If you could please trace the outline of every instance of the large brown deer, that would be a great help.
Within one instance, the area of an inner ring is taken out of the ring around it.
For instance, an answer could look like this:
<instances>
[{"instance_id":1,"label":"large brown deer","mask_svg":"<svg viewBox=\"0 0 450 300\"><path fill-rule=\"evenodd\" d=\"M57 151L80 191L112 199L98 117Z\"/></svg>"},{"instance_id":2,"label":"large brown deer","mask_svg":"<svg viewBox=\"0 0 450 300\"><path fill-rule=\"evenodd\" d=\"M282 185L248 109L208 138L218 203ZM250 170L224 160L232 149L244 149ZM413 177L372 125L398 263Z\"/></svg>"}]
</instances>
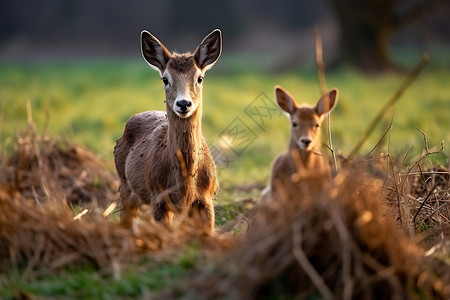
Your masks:
<instances>
[{"instance_id":1,"label":"large brown deer","mask_svg":"<svg viewBox=\"0 0 450 300\"><path fill-rule=\"evenodd\" d=\"M133 218L138 215L141 204L151 204L155 221L170 223L173 214L187 211L189 215L199 221L210 233L214 228L214 216L213 199L218 188L215 165L202 134L201 120L202 114L202 86L205 73L219 58L222 48L221 31L216 29L204 38L194 53L170 53L158 39L144 29L141 34L141 48L143 57L150 66L159 72L164 85L166 97L166 112L158 111L149 111L133 115L127 122L122 136L117 140L114 150L115 164L120 180L120 190L121 222L126 226L131 226Z\"/></svg>"},{"instance_id":2,"label":"large brown deer","mask_svg":"<svg viewBox=\"0 0 450 300\"><path fill-rule=\"evenodd\" d=\"M276 100L281 109L288 114L291 124L291 135L288 150L280 154L273 163L269 189L265 190L262 197L263 201L281 199L287 200L302 197L312 197L317 193L322 191L330 185L331 179L329 164L327 157L320 152L320 126L325 116L333 110L337 103L338 97L338 90L335 88L327 93L319 100L315 106L299 105L292 95L279 86L275 86L275 92Z\"/></svg>"}]
</instances>

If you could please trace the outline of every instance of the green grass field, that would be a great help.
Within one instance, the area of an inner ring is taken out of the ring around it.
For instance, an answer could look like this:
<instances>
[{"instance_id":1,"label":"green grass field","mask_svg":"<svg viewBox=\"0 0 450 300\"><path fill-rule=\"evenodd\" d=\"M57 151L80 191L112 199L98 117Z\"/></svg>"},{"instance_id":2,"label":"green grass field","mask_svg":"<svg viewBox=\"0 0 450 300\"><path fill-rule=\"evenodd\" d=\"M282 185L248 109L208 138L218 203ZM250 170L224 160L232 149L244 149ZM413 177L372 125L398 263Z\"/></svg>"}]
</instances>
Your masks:
<instances>
[{"instance_id":1,"label":"green grass field","mask_svg":"<svg viewBox=\"0 0 450 300\"><path fill-rule=\"evenodd\" d=\"M27 127L27 102L31 103L33 120L38 125L38 131L61 137L85 146L112 163L112 152L115 141L120 135L129 116L145 110L164 109L164 90L158 74L140 60L106 60L36 63L2 63L0 70L0 144L3 149L11 149L16 133ZM261 185L267 183L271 162L279 152L287 147L289 136L289 121L276 109L273 91L274 84L279 84L291 92L299 102L315 103L320 96L315 69L310 67L294 72L276 74L260 71L224 72L218 67L207 74L204 85L204 106L203 129L211 148L218 149L228 158L219 168L219 179L222 189L217 200L225 204L246 193L252 193L251 185L255 183ZM120 281L109 275L104 276L89 267L64 271L60 274L38 274L36 278L27 278L19 271L0 278L0 298L20 297L23 292L41 297L53 297L97 299L146 296L149 290L159 290L186 276L197 262L197 251L188 247L171 263L160 263L150 260L123 273ZM417 127L426 133L430 149L438 149L443 139L448 146L450 139L450 70L432 62L405 93L393 110L389 112L359 154L365 155L373 148L392 119L394 126L382 148L401 160L412 143L408 161L414 161L423 149L423 137ZM338 154L347 156L378 111L402 83L407 74L366 75L352 69L342 68L327 73L328 88L338 87L340 91L339 103L332 115L333 144ZM243 141L226 145L224 138L233 126L246 129ZM449 164L450 148L445 148L443 152L432 157L435 163ZM260 115L249 114L259 109ZM326 130L322 138L326 142Z\"/></svg>"},{"instance_id":2,"label":"green grass field","mask_svg":"<svg viewBox=\"0 0 450 300\"><path fill-rule=\"evenodd\" d=\"M147 110L164 110L164 90L158 74L142 61L117 60L81 61L22 64L4 64L0 70L0 99L2 120L0 133L2 146L8 148L9 142L16 132L25 129L27 122L27 101L31 103L34 119L40 131L55 136L60 136L85 146L112 163L112 150L116 139L121 135L126 121L132 114ZM259 71L232 73L219 70L209 70L204 85L204 109L203 126L204 134L211 146L225 152L226 158L220 169L220 180L223 186L266 182L272 161L279 152L286 148L289 137L289 124L285 116L276 109L273 88L276 83L286 88L301 102L313 104L319 97L319 89L315 69L311 67L295 72L274 74ZM432 62L405 93L393 110L386 114L385 119L364 146L360 154L364 155L375 145L393 117L393 127L383 150L402 157L413 142L410 159L414 159L423 150L423 138L416 126L426 133L430 148L439 148L441 140L450 143L450 71ZM347 156L383 104L393 95L407 74L366 75L352 69L340 69L327 73L328 88L338 87L340 91L338 106L332 114L333 145L337 153ZM223 143L224 137L233 124L248 129L241 144L230 149ZM446 148L442 155L434 156L438 163L446 163L450 150ZM260 115L250 116L247 112L254 112L258 107ZM327 140L325 127L322 140ZM264 103L271 111L264 109ZM324 152L330 153L325 147Z\"/></svg>"}]
</instances>

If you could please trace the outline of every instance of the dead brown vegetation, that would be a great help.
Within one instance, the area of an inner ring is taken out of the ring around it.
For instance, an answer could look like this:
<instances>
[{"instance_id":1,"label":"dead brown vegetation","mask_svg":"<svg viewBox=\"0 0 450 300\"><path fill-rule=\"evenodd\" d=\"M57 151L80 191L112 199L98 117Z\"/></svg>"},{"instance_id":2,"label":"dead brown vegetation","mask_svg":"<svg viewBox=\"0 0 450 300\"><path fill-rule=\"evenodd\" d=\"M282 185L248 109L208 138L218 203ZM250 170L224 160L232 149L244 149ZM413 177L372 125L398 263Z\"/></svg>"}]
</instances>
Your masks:
<instances>
[{"instance_id":1,"label":"dead brown vegetation","mask_svg":"<svg viewBox=\"0 0 450 300\"><path fill-rule=\"evenodd\" d=\"M118 180L107 167L107 163L89 151L66 140L37 134L34 123L30 123L25 131L19 134L15 141L13 154L8 156L5 151L0 167L0 189L2 197L32 199L38 204L43 204L50 200L57 201L65 200L70 204L86 204L95 202L104 207L117 199Z\"/></svg>"},{"instance_id":2,"label":"dead brown vegetation","mask_svg":"<svg viewBox=\"0 0 450 300\"><path fill-rule=\"evenodd\" d=\"M219 297L231 299L246 299L281 295L300 298L317 295L327 298L357 299L404 298L448 299L450 291L449 232L449 169L442 167L427 168L424 162L431 151L426 150L421 158L408 169L382 160L391 167L387 177L395 180L384 182L366 174L367 164L341 168L330 191L314 199L291 199L259 207L254 210L254 224L247 232L235 237L228 233L211 236L182 218L170 228L141 217L129 230L106 217L110 211L90 203L84 215L77 215L66 205L78 197L70 192L80 188L89 196L84 199L100 203L107 198L110 204L115 202L117 187L115 177L95 155L65 141L40 135L31 127L17 138L15 150L11 155L5 155L2 161L0 195L0 265L3 270L13 269L23 270L25 279L32 277L40 270L57 270L63 267L87 262L92 263L104 272L120 278L122 270L145 255L170 260L187 244L195 241L201 245L202 252L215 253L219 260L214 259L208 269L203 265L196 266L194 279L180 284L163 295L210 299ZM93 178L102 181L102 185L91 183Z\"/></svg>"},{"instance_id":3,"label":"dead brown vegetation","mask_svg":"<svg viewBox=\"0 0 450 300\"><path fill-rule=\"evenodd\" d=\"M335 178L331 190L314 199L305 198L291 199L258 207L252 227L235 250L230 253L211 270L202 273L194 280L187 283L171 293L182 294L187 298L222 299L258 299L262 297L283 297L301 299L314 295L329 299L412 299L422 297L428 299L447 299L450 291L450 273L447 251L447 263L434 256L427 256L424 250L412 239L408 238L392 218L387 202L383 201L382 182L364 174L363 170L353 168L342 172Z\"/></svg>"},{"instance_id":4,"label":"dead brown vegetation","mask_svg":"<svg viewBox=\"0 0 450 300\"><path fill-rule=\"evenodd\" d=\"M88 262L107 272L119 277L124 264L131 263L141 255L147 253L153 253L164 250L158 257L170 257L171 250L190 241L197 241L203 244L210 244L210 237L185 218L181 218L170 228L147 220L135 223L132 228L126 229L107 218L114 208L118 197L116 176L107 168L105 163L90 152L67 141L40 135L36 132L34 124L30 124L27 130L17 137L15 148L11 155L4 154L0 171L0 264L2 270L24 268L25 277L32 276L36 270L56 270L65 266ZM232 241L224 237L214 239L211 249L231 247ZM68 204L77 204L87 208L76 216Z\"/></svg>"}]
</instances>

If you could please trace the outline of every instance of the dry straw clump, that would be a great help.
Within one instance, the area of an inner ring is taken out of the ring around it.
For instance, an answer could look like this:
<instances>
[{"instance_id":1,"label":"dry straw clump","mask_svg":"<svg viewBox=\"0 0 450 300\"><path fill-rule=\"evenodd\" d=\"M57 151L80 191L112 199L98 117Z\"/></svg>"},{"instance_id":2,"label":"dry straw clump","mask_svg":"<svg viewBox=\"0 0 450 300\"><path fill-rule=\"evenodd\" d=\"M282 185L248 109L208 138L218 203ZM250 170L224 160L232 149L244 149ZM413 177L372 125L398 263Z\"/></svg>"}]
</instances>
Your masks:
<instances>
[{"instance_id":1,"label":"dry straw clump","mask_svg":"<svg viewBox=\"0 0 450 300\"><path fill-rule=\"evenodd\" d=\"M448 299L450 290L450 264L426 257L424 251L408 238L392 220L391 216L387 215L381 189L382 183L365 175L359 170L347 170L336 176L333 186L330 191L315 199L299 195L298 199L288 199L284 201L258 207L252 228L242 239L241 244L214 267L200 275L194 280L181 285L169 294L187 298L222 299L258 299L262 297L274 298L283 297L300 299L319 295L325 299L412 299L416 298L439 299Z\"/></svg>"},{"instance_id":2,"label":"dry straw clump","mask_svg":"<svg viewBox=\"0 0 450 300\"><path fill-rule=\"evenodd\" d=\"M105 272L110 273L119 278L124 266L137 261L143 255L152 253L153 257L164 260L173 258L176 250L190 242L196 242L202 244L211 249L218 247L226 249L231 244L228 238L214 238L204 233L200 229L183 219L178 222L171 228L150 221L146 222L136 222L132 228L127 229L97 213L91 212L81 217L73 215L66 205L37 207L32 201L24 201L20 198L13 199L0 195L0 267L4 270L9 269L24 270L25 276L32 276L37 270L57 270L62 267L83 263L91 263Z\"/></svg>"},{"instance_id":3,"label":"dry straw clump","mask_svg":"<svg viewBox=\"0 0 450 300\"><path fill-rule=\"evenodd\" d=\"M392 207L397 220L405 230L413 234L421 232L428 236L428 244L434 244L438 242L444 242L445 238L450 236L450 169L440 166L434 166L426 168L419 165L411 167L406 173L399 173L391 182L387 190L388 201Z\"/></svg>"},{"instance_id":4,"label":"dry straw clump","mask_svg":"<svg viewBox=\"0 0 450 300\"><path fill-rule=\"evenodd\" d=\"M52 200L65 200L71 204L83 204L95 202L104 207L117 199L117 193L118 181L112 172L108 171L106 162L102 160L87 150L67 141L38 134L35 129L35 125L30 123L26 131L16 138L14 152L8 159L5 152L0 167L0 190L2 194L14 198L18 196L27 199L31 199L40 204Z\"/></svg>"},{"instance_id":5,"label":"dry straw clump","mask_svg":"<svg viewBox=\"0 0 450 300\"><path fill-rule=\"evenodd\" d=\"M119 277L124 264L131 263L143 254L150 253L160 253L156 257L170 259L176 248L191 241L196 241L214 249L213 245L225 248L232 246L232 240L225 238L213 238L188 222L187 218L180 218L170 229L148 219L137 221L132 228L126 229L107 218L114 208L117 192L117 180L113 173L106 168L104 162L88 151L68 142L40 136L36 132L33 125L26 132L17 138L15 150L9 158L5 154L0 171L0 268L24 270L26 276L34 276L34 271L43 269L56 270L62 267L86 262L91 263L105 271ZM75 216L69 205L76 203L88 208ZM96 203L101 205L112 204L104 211Z\"/></svg>"}]
</instances>

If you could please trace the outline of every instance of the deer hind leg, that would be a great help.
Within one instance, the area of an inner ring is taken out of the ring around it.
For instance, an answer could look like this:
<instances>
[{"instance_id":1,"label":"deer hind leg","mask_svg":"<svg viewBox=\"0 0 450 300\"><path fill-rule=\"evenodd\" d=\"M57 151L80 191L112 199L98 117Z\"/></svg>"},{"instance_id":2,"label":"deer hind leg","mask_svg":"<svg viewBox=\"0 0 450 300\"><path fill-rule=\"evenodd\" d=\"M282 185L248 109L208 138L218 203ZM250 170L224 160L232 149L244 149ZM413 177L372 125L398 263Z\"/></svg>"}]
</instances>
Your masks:
<instances>
[{"instance_id":1,"label":"deer hind leg","mask_svg":"<svg viewBox=\"0 0 450 300\"><path fill-rule=\"evenodd\" d=\"M139 215L139 200L137 196L130 190L128 186L121 184L119 190L120 194L119 201L120 205L121 203L120 222L124 227L129 228L132 226L132 220Z\"/></svg>"},{"instance_id":2,"label":"deer hind leg","mask_svg":"<svg viewBox=\"0 0 450 300\"><path fill-rule=\"evenodd\" d=\"M214 231L215 215L214 209L212 201L198 200L193 203L189 212L189 216L193 218L194 221L209 232L209 233Z\"/></svg>"}]
</instances>

